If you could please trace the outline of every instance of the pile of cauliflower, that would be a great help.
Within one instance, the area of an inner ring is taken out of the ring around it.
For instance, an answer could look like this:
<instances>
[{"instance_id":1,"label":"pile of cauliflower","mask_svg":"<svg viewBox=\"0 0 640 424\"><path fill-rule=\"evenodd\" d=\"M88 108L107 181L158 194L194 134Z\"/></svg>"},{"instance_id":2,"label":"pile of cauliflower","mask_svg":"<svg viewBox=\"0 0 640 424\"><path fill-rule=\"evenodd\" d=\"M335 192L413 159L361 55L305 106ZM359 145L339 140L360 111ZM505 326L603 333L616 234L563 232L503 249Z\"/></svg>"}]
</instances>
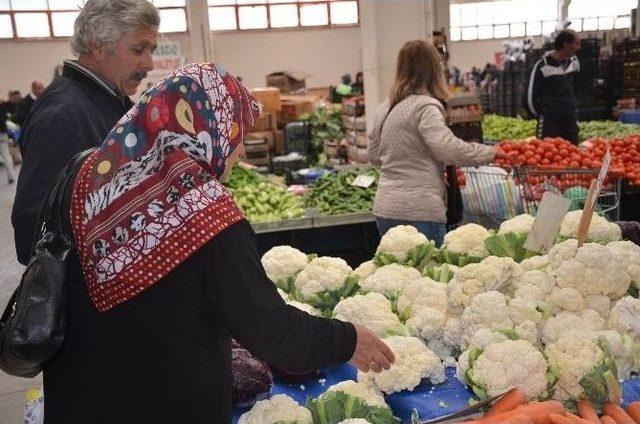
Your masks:
<instances>
[{"instance_id":1,"label":"pile of cauliflower","mask_svg":"<svg viewBox=\"0 0 640 424\"><path fill-rule=\"evenodd\" d=\"M358 383L378 393L391 393L413 389L422 383L439 384L445 380L443 361L457 366L457 378L471 388L478 397L490 397L516 387L524 391L530 399L574 400L586 396L598 402L607 396L592 387L606 387L605 378L625 379L640 371L640 300L636 297L640 286L640 246L621 240L620 228L595 214L589 231L588 242L579 248L575 235L580 213L571 212L565 218L557 242L545 256L523 251L522 245L533 225L534 217L524 214L503 223L498 231L489 231L476 224L465 225L447 234L442 248L438 249L413 227L401 226L390 230L382 239L375 258L354 269L338 258L309 258L306 254L287 246L277 247L266 253L262 261L268 276L285 292L280 293L287 302L308 312L364 325L384 339L397 357L393 367L379 374L358 372ZM335 302L329 312L322 310L330 293ZM518 253L493 256L496 251Z\"/></svg>"}]
</instances>

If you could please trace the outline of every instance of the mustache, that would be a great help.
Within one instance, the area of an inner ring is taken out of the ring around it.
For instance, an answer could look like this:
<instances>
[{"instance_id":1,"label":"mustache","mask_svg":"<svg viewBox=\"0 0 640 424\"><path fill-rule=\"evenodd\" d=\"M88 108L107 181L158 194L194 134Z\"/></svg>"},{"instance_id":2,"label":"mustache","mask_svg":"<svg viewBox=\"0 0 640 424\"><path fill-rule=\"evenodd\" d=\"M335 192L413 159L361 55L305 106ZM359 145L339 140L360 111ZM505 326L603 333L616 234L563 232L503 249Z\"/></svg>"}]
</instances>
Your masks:
<instances>
[{"instance_id":1,"label":"mustache","mask_svg":"<svg viewBox=\"0 0 640 424\"><path fill-rule=\"evenodd\" d=\"M141 81L146 78L148 73L145 71L138 71L131 74L130 79L134 80Z\"/></svg>"}]
</instances>

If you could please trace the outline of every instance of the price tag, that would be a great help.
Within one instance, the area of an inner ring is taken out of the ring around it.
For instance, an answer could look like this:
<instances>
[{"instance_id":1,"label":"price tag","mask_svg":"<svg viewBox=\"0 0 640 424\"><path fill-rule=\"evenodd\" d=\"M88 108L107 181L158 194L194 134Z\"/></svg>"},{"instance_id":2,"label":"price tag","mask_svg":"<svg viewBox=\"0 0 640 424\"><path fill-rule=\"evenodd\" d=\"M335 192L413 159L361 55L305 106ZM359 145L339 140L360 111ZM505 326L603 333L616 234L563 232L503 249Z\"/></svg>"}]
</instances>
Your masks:
<instances>
[{"instance_id":1,"label":"price tag","mask_svg":"<svg viewBox=\"0 0 640 424\"><path fill-rule=\"evenodd\" d=\"M571 201L560 195L550 192L545 192L539 205L533 226L524 245L524 247L528 250L544 254L553 246L555 240L563 219L570 207Z\"/></svg>"},{"instance_id":2,"label":"price tag","mask_svg":"<svg viewBox=\"0 0 640 424\"><path fill-rule=\"evenodd\" d=\"M374 176L366 175L358 175L354 180L351 185L357 187L365 188L365 189L370 187L375 181L375 177Z\"/></svg>"},{"instance_id":3,"label":"price tag","mask_svg":"<svg viewBox=\"0 0 640 424\"><path fill-rule=\"evenodd\" d=\"M604 180L608 172L611 161L611 155L608 147L602 162L602 166L597 179L592 181L581 217L579 223L577 235L578 245L580 248L586 240L596 202L600 194Z\"/></svg>"}]
</instances>

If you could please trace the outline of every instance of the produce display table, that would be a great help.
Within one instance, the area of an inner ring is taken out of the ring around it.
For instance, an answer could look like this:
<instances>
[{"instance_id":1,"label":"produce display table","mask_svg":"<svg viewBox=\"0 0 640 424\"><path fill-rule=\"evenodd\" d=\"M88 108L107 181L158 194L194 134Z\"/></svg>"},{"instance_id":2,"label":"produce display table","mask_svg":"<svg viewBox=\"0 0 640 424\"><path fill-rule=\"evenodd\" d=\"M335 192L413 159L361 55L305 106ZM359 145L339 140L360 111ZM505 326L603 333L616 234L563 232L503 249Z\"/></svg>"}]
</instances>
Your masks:
<instances>
[{"instance_id":1,"label":"produce display table","mask_svg":"<svg viewBox=\"0 0 640 424\"><path fill-rule=\"evenodd\" d=\"M434 386L427 382L420 385L410 392L395 393L385 397L395 415L402 419L402 423L408 423L414 408L418 412L420 419L425 420L435 418L457 411L466 407L471 397L471 392L455 378L455 368L446 368L447 380L442 384ZM303 406L308 397L315 397L324 392L328 387L348 379L356 380L356 370L349 365L343 365L322 370L316 377L298 385L286 384L276 381L270 394L287 394ZM640 399L640 378L623 382L623 404ZM250 408L237 408L234 412L233 423L236 423L241 414L245 412Z\"/></svg>"}]
</instances>

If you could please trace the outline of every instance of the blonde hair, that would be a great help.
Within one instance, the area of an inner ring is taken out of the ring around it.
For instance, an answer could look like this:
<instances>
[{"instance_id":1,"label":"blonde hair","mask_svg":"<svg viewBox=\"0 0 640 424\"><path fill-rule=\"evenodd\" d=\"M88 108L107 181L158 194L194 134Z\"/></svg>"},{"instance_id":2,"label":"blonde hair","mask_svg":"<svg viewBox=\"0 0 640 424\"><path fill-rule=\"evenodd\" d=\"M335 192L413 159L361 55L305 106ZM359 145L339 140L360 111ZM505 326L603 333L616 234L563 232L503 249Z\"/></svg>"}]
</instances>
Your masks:
<instances>
[{"instance_id":1,"label":"blonde hair","mask_svg":"<svg viewBox=\"0 0 640 424\"><path fill-rule=\"evenodd\" d=\"M433 44L425 40L414 40L405 43L398 54L395 80L390 91L390 103L392 107L411 94L428 94L443 102L449 97L441 56Z\"/></svg>"}]
</instances>

